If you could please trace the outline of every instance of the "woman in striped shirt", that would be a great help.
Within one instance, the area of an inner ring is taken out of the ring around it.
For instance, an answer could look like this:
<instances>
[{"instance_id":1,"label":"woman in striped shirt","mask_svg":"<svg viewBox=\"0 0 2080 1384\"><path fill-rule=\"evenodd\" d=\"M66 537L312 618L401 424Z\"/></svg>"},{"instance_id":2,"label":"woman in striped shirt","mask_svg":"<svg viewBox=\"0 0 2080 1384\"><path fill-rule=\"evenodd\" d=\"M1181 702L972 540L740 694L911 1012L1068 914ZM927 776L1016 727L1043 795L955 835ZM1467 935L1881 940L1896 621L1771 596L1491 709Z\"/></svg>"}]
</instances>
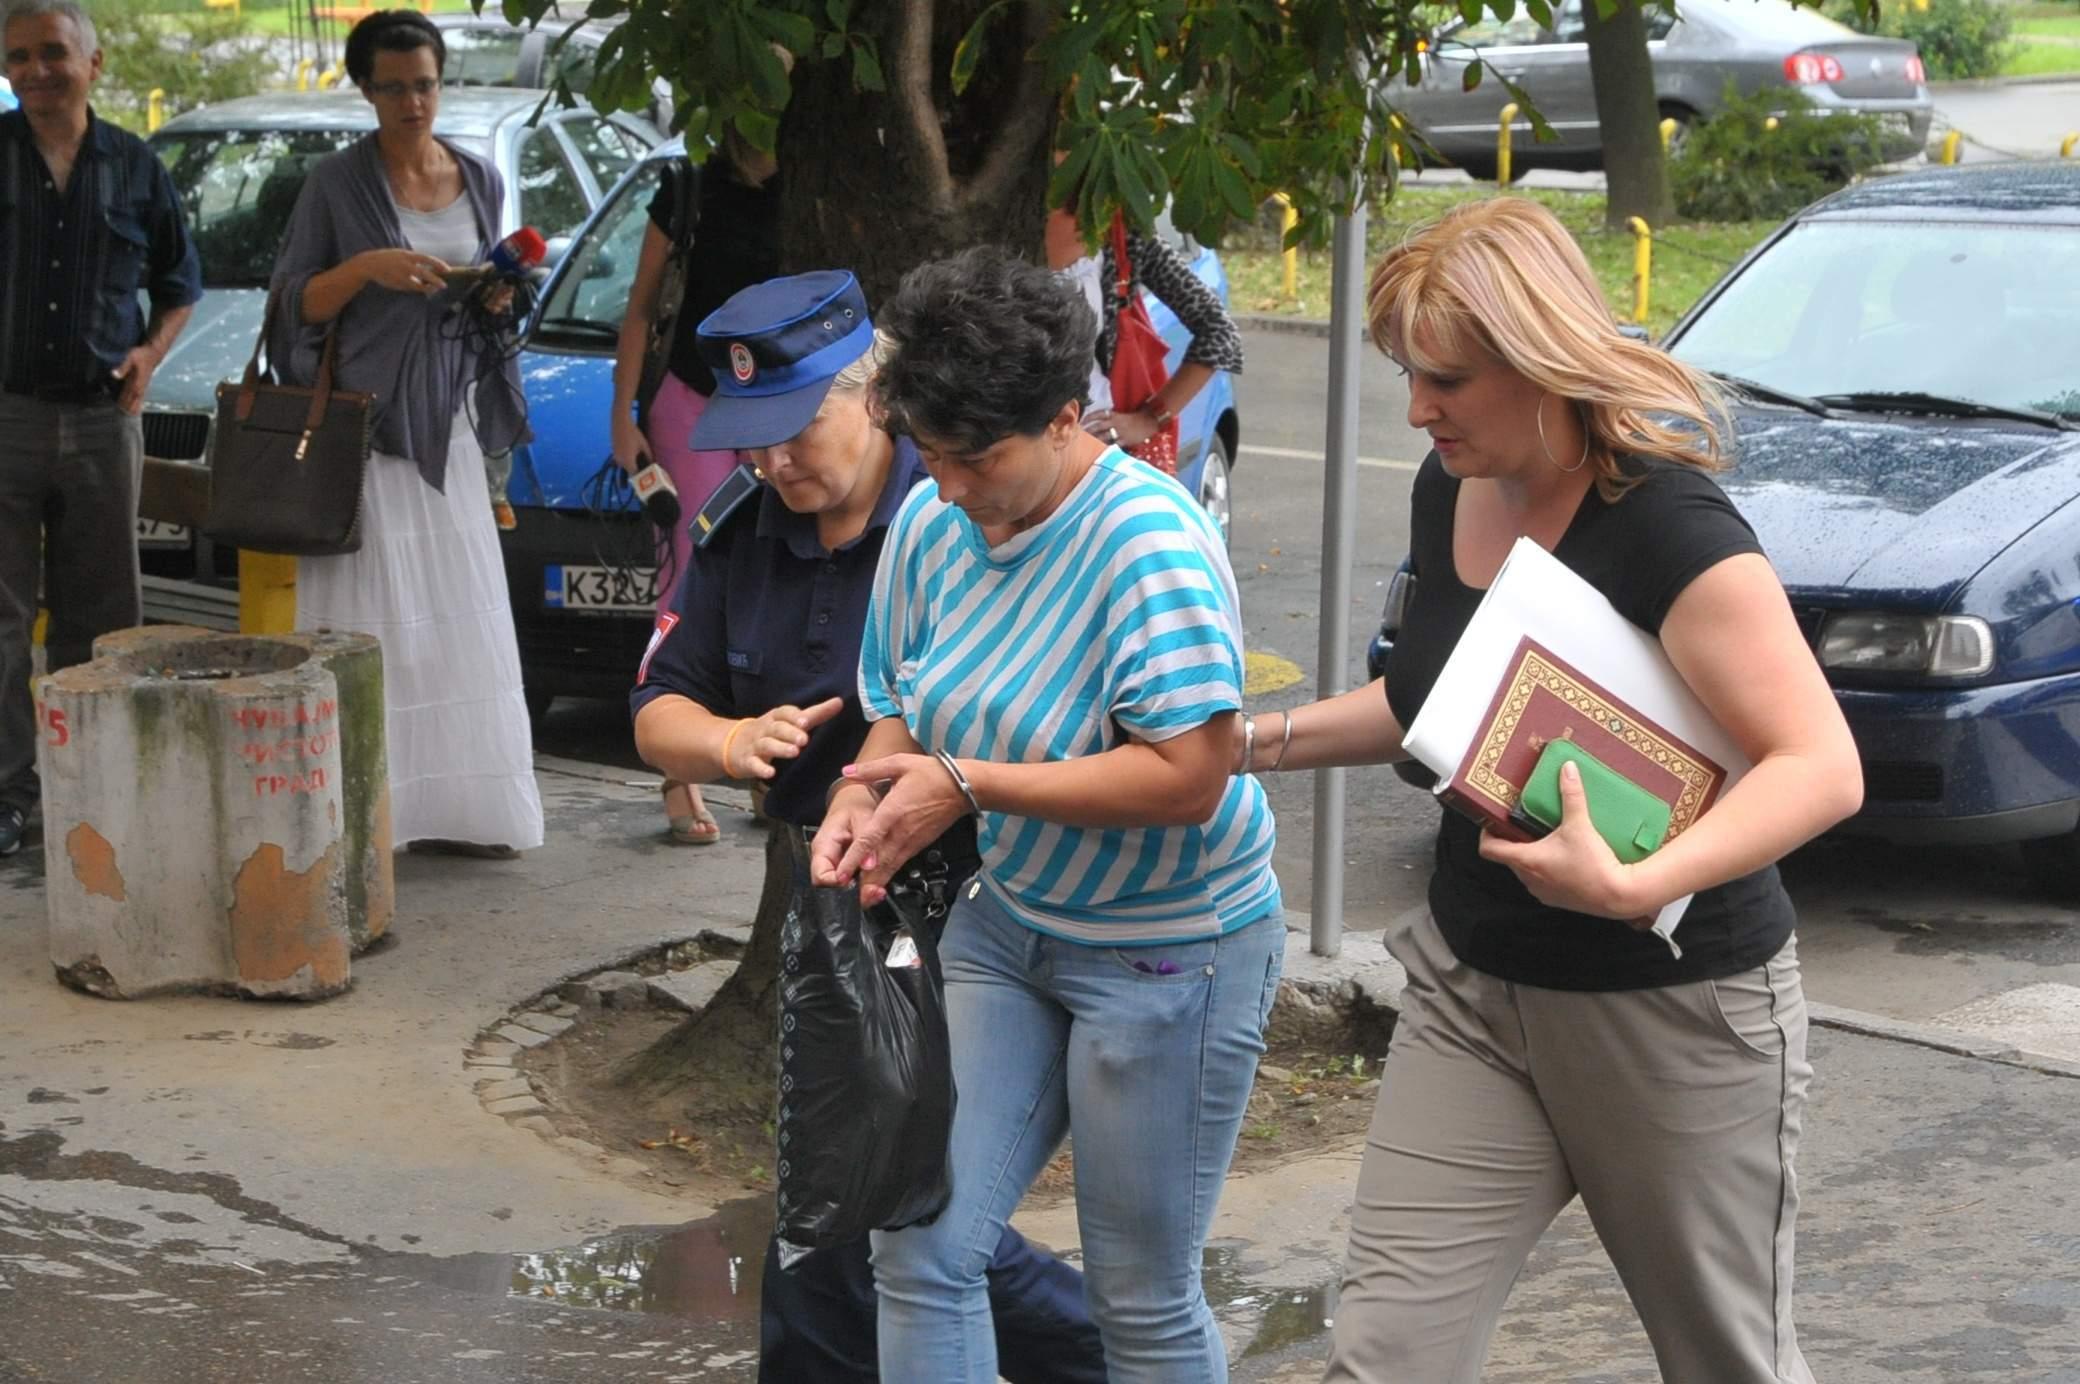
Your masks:
<instances>
[{"instance_id":1,"label":"woman in striped shirt","mask_svg":"<svg viewBox=\"0 0 2080 1384\"><path fill-rule=\"evenodd\" d=\"M978 250L913 271L879 320L897 344L876 388L891 427L914 438L935 487L915 490L894 520L878 571L861 652L861 703L872 725L859 760L834 794L813 854L819 884L858 884L871 904L906 858L964 815L976 816L985 867L954 909L941 944L959 1102L952 1139L954 1200L933 1224L874 1236L884 1376L988 1384L998 1377L983 1269L1006 1221L1065 1136L1072 1136L1087 1290L1115 1383L1225 1380L1225 1353L1199 1280L1201 1254L1243 1117L1284 953L1271 812L1255 779L1228 776L1233 721L1242 703L1243 643L1236 588L1219 532L1179 485L1081 428L1096 321L1074 285L993 250Z\"/></svg>"}]
</instances>

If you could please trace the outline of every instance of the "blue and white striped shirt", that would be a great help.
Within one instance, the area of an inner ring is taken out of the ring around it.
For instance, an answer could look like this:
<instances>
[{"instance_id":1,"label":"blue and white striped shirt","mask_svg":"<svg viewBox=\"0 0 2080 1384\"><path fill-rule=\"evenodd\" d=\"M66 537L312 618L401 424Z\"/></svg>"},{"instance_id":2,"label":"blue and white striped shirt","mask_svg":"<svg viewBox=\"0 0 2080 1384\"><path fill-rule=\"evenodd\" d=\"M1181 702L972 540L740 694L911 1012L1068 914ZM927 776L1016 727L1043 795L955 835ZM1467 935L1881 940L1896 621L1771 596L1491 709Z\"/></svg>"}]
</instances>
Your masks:
<instances>
[{"instance_id":1,"label":"blue and white striped shirt","mask_svg":"<svg viewBox=\"0 0 2080 1384\"><path fill-rule=\"evenodd\" d=\"M1133 739L1159 743L1241 707L1244 665L1238 593L1219 532L1176 481L1115 449L1105 452L1050 518L992 550L973 521L920 485L897 515L878 568L861 651L861 702L869 721L900 716L925 748L995 762L1048 762L1101 753ZM1280 906L1279 888L1271 866L1275 823L1259 782L1236 776L1211 821L1192 827L1096 830L989 812L979 825L986 881L1027 926L1081 943L1106 945L1150 944L1217 935L1257 920Z\"/></svg>"}]
</instances>

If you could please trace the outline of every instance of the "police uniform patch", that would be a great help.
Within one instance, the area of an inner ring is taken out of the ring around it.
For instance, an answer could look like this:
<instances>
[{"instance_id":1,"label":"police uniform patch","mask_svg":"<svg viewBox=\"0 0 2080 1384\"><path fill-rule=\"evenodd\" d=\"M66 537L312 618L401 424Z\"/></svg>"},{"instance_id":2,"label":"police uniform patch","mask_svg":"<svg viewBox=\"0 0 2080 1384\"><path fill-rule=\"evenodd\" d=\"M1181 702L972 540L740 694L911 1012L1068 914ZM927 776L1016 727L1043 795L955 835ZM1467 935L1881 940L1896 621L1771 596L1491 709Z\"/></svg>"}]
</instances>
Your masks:
<instances>
[{"instance_id":1,"label":"police uniform patch","mask_svg":"<svg viewBox=\"0 0 2080 1384\"><path fill-rule=\"evenodd\" d=\"M757 493L760 487L759 475L749 465L739 464L718 486L691 521L689 530L696 547L705 548L722 526L723 522L745 502Z\"/></svg>"},{"instance_id":2,"label":"police uniform patch","mask_svg":"<svg viewBox=\"0 0 2080 1384\"><path fill-rule=\"evenodd\" d=\"M754 376L756 368L754 359L748 347L743 342L732 342L729 347L729 358L732 371L738 383L750 383Z\"/></svg>"},{"instance_id":3,"label":"police uniform patch","mask_svg":"<svg viewBox=\"0 0 2080 1384\"><path fill-rule=\"evenodd\" d=\"M657 616L653 631L640 664L636 681L638 686L645 684L652 659L664 641L680 621L678 613L666 612Z\"/></svg>"}]
</instances>

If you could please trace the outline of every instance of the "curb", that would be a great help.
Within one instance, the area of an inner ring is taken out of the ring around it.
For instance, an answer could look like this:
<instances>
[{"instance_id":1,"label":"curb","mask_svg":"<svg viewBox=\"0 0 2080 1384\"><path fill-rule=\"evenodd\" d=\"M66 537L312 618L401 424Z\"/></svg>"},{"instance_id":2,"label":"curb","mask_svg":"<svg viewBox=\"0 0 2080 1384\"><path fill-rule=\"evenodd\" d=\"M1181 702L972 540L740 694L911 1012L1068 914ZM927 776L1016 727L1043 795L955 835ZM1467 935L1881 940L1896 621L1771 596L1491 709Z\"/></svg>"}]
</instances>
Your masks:
<instances>
[{"instance_id":1,"label":"curb","mask_svg":"<svg viewBox=\"0 0 2080 1384\"><path fill-rule=\"evenodd\" d=\"M2020 1068L2048 1076L2080 1079L2080 1062L2044 1054L2033 1053L1995 1040L1933 1025L1894 1019L1886 1016L1809 1001L1807 1014L1814 1025Z\"/></svg>"},{"instance_id":2,"label":"curb","mask_svg":"<svg viewBox=\"0 0 2080 1384\"><path fill-rule=\"evenodd\" d=\"M1329 336L1331 323L1326 319L1312 318L1290 315L1254 313L1233 313L1232 317L1238 326L1245 330L1325 338Z\"/></svg>"},{"instance_id":3,"label":"curb","mask_svg":"<svg viewBox=\"0 0 2080 1384\"><path fill-rule=\"evenodd\" d=\"M1979 91L1996 90L2004 87L2046 85L2065 83L2080 85L2080 72L2068 72L2007 77L1963 79L1928 84L1932 98L1939 99L1945 91Z\"/></svg>"}]
</instances>

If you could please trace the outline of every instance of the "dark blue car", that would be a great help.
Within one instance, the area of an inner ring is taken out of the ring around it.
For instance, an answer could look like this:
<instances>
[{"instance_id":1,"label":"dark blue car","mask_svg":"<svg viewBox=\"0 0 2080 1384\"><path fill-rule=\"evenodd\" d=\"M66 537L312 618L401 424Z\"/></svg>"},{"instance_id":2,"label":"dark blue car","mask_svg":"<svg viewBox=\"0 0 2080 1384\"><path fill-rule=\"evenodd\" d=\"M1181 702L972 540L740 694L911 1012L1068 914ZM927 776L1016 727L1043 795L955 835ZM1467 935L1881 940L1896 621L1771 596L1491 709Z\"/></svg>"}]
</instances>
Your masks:
<instances>
[{"instance_id":1,"label":"dark blue car","mask_svg":"<svg viewBox=\"0 0 2080 1384\"><path fill-rule=\"evenodd\" d=\"M683 156L683 142L674 138L630 171L587 222L543 292L521 362L535 440L516 452L508 493L520 525L501 536L530 707L538 717L556 695L624 696L649 637L659 580L652 531L623 492L618 498L600 484L609 453L608 426L613 358L647 225L647 210L664 169ZM1180 477L1226 531L1230 521L1230 480L1240 432L1232 379L1221 372L1180 416ZM1159 227L1225 303L1227 280L1217 255L1164 226ZM1172 346L1171 368L1178 366L1190 334L1159 300L1145 296L1156 327Z\"/></svg>"},{"instance_id":2,"label":"dark blue car","mask_svg":"<svg viewBox=\"0 0 2080 1384\"><path fill-rule=\"evenodd\" d=\"M1725 380L1735 404L1736 466L1721 482L1757 530L1844 710L1864 761L1865 809L1842 829L1899 840L1967 844L2019 841L2033 874L2061 895L2080 894L2080 443L2080 162L1932 168L1864 183L1818 202L1790 220L1722 280L1669 334L1667 350ZM1396 581L1371 657L1375 677L1405 596L1406 577Z\"/></svg>"}]
</instances>

